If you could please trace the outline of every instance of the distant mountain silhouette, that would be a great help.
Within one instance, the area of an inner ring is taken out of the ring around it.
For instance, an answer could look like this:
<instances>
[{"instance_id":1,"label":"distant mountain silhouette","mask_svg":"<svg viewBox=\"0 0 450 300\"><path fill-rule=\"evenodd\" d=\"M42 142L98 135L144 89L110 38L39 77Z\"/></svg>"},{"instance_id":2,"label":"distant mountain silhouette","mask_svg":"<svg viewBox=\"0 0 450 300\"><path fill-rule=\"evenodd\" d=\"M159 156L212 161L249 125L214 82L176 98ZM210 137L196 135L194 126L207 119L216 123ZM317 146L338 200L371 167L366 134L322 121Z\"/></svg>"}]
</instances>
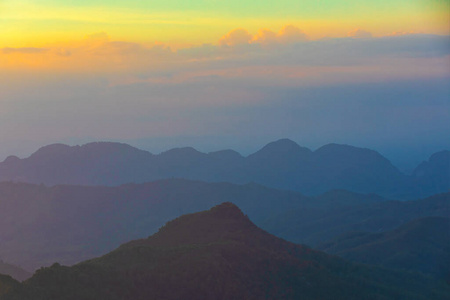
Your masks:
<instances>
[{"instance_id":1,"label":"distant mountain silhouette","mask_svg":"<svg viewBox=\"0 0 450 300\"><path fill-rule=\"evenodd\" d=\"M37 271L34 276L20 286L15 286L0 299L4 300L103 299L157 299L161 300L190 299L220 300L225 299L350 299L444 299L450 295L450 288L420 276L355 265L304 246L296 245L270 235L257 227L232 203L223 203L207 211L183 216L170 222L151 237L130 242L102 257L83 262L72 267L63 267L58 264Z\"/></svg>"},{"instance_id":2,"label":"distant mountain silhouette","mask_svg":"<svg viewBox=\"0 0 450 300\"><path fill-rule=\"evenodd\" d=\"M314 152L287 139L282 139L268 144L255 153L245 157L232 150L219 151L206 154L189 147L172 149L157 155L137 149L125 144L101 142L71 147L59 144L43 147L29 157L24 159L11 156L0 164L0 181L15 181L51 185L62 184L85 185L106 185L111 186L129 183L141 183L160 179L177 178L191 179L212 182L228 182L241 184L253 182L275 188L298 191L310 195L319 194L334 189L343 189L361 193L374 193L393 198L404 199L412 199L449 191L450 187L448 159L448 151L433 155L429 162L418 167L411 177L402 173L385 158L375 151L346 145L331 144L323 146Z\"/></svg>"},{"instance_id":3,"label":"distant mountain silhouette","mask_svg":"<svg viewBox=\"0 0 450 300\"><path fill-rule=\"evenodd\" d=\"M22 281L29 278L32 274L29 272L17 266L6 263L1 260L0 261L0 274L8 275L14 278L19 281Z\"/></svg>"},{"instance_id":4,"label":"distant mountain silhouette","mask_svg":"<svg viewBox=\"0 0 450 300\"><path fill-rule=\"evenodd\" d=\"M322 147L315 151L312 163L311 172L307 175L312 177L311 183L316 184L316 190L326 192L321 188L322 182L327 182L332 189L342 189L359 192L374 193L386 195L395 195L400 187L404 185L406 181L406 177L385 158L375 151L346 145L330 144Z\"/></svg>"},{"instance_id":5,"label":"distant mountain silhouette","mask_svg":"<svg viewBox=\"0 0 450 300\"><path fill-rule=\"evenodd\" d=\"M405 223L421 217L434 216L446 217L450 215L450 193L436 195L425 199L406 201L378 201L376 196L367 195L365 202L361 196L344 195L350 193L341 191L341 195L336 194L319 196L316 201L309 201L315 205L308 205L279 214L274 217L263 222L260 226L266 230L278 236L294 242L316 246L333 238L349 232L360 231L365 231L374 233L392 230Z\"/></svg>"},{"instance_id":6,"label":"distant mountain silhouette","mask_svg":"<svg viewBox=\"0 0 450 300\"><path fill-rule=\"evenodd\" d=\"M253 154L249 155L248 158L254 161L261 161L276 162L278 159L280 163L284 161L290 161L303 160L311 155L312 151L305 147L301 147L297 144L291 140L287 139L282 139L277 141L269 143L261 149Z\"/></svg>"},{"instance_id":7,"label":"distant mountain silhouette","mask_svg":"<svg viewBox=\"0 0 450 300\"><path fill-rule=\"evenodd\" d=\"M350 260L364 263L382 265L387 267L418 271L434 275L439 278L444 278L450 282L450 219L443 217L425 217L427 218L416 219L393 230L381 233L376 233L358 232L348 233L318 246L318 248L331 254L335 254Z\"/></svg>"},{"instance_id":8,"label":"distant mountain silhouette","mask_svg":"<svg viewBox=\"0 0 450 300\"><path fill-rule=\"evenodd\" d=\"M30 270L49 265L56 261L65 264L73 264L83 260L104 254L126 241L144 237L155 232L167 221L183 214L199 211L223 202L232 202L240 206L253 222L272 233L292 241L315 245L349 231L360 230L375 232L389 230L415 218L429 216L446 216L450 214L450 194L432 197L428 199L407 202L389 201L372 194L364 195L340 190L332 191L318 197L307 197L294 192L276 190L255 184L237 185L226 183L207 183L196 181L173 179L141 184L130 184L114 187L69 186L65 185L50 187L30 184L5 182L0 184L0 256L6 261Z\"/></svg>"},{"instance_id":9,"label":"distant mountain silhouette","mask_svg":"<svg viewBox=\"0 0 450 300\"><path fill-rule=\"evenodd\" d=\"M414 179L414 187L417 191L416 190L416 194L425 194L429 191L450 191L450 151L442 151L434 154L430 157L428 161L421 163L414 171L412 175Z\"/></svg>"},{"instance_id":10,"label":"distant mountain silhouette","mask_svg":"<svg viewBox=\"0 0 450 300\"><path fill-rule=\"evenodd\" d=\"M55 144L43 147L26 159L7 158L4 162L0 164L0 180L5 181L9 180L51 185L62 184L103 185L115 185L124 181L129 182L139 181L141 177L145 176L147 167L153 156L148 152L137 149L125 144L104 142L92 143L81 146L70 146L59 144Z\"/></svg>"}]
</instances>

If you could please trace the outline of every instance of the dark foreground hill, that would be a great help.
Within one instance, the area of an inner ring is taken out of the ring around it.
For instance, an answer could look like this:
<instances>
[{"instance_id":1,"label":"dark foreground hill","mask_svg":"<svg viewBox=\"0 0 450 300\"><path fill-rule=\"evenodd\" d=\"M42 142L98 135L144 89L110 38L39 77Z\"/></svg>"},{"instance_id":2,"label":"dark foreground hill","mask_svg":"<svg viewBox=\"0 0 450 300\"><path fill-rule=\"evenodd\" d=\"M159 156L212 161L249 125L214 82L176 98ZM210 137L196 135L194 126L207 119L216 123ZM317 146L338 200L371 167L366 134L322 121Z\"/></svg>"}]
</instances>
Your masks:
<instances>
[{"instance_id":1,"label":"dark foreground hill","mask_svg":"<svg viewBox=\"0 0 450 300\"><path fill-rule=\"evenodd\" d=\"M0 274L0 299L1 299L7 294L20 287L20 283L9 275Z\"/></svg>"},{"instance_id":2,"label":"dark foreground hill","mask_svg":"<svg viewBox=\"0 0 450 300\"><path fill-rule=\"evenodd\" d=\"M361 230L375 232L390 230L414 218L430 216L448 216L450 212L450 193L421 200L404 202L396 201L388 201L375 195L364 195L343 191L333 191L317 197L306 197L298 193L275 190L254 184L238 185L223 183L209 183L174 179L141 184L131 184L115 187L58 186L51 187L19 183L0 183L0 258L29 270L34 270L42 266L48 266L57 261L67 266L93 257L105 254L128 240L142 238L157 231L164 223L183 214L204 210L220 203L228 201L235 203L259 226L272 233L292 241L315 245L320 242L324 242L349 231Z\"/></svg>"},{"instance_id":3,"label":"dark foreground hill","mask_svg":"<svg viewBox=\"0 0 450 300\"><path fill-rule=\"evenodd\" d=\"M337 238L331 241L318 246L318 248L328 253L337 255L350 260L363 263L381 265L387 267L409 270L419 271L433 275L438 278L445 279L450 282L450 219L442 217L428 217L411 221L394 230L381 233L353 232Z\"/></svg>"},{"instance_id":4,"label":"dark foreground hill","mask_svg":"<svg viewBox=\"0 0 450 300\"><path fill-rule=\"evenodd\" d=\"M216 182L228 182L242 184L252 182L279 189L294 190L308 195L319 194L334 189L343 189L361 193L374 193L388 197L402 199L412 199L450 191L450 180L449 151L444 151L431 157L429 162L422 163L411 176L404 175L384 157L375 151L346 145L328 144L314 151L305 148L288 139L283 139L268 144L255 153L245 157L232 150L219 151L206 154L189 147L172 149L157 155L137 149L125 144L101 142L72 147L60 144L55 144L43 147L29 157L22 160L12 155L0 164L0 181L17 181L49 185L63 184L82 185L106 185L111 186L129 183L139 183L170 178L180 178Z\"/></svg>"},{"instance_id":5,"label":"dark foreground hill","mask_svg":"<svg viewBox=\"0 0 450 300\"><path fill-rule=\"evenodd\" d=\"M133 241L123 245L105 256L78 264L72 267L65 267L57 264L37 271L33 277L19 286L7 281L4 285L10 289L0 299L5 300L64 300L131 299L136 300L215 299L349 299L446 299L450 294L449 286L417 275L359 266L300 245L296 245L270 235L257 227L233 204L225 203L204 212L183 216L170 222L157 233L146 239Z\"/></svg>"}]
</instances>

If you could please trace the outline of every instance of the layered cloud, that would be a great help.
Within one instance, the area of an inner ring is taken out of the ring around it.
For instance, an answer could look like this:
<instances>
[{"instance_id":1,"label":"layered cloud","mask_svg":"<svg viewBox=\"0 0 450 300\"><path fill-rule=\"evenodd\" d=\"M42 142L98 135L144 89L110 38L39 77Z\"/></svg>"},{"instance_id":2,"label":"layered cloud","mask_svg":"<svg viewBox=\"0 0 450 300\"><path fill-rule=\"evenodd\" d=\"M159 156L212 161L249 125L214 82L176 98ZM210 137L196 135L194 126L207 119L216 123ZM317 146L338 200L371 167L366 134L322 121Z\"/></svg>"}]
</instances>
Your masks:
<instances>
[{"instance_id":1,"label":"layered cloud","mask_svg":"<svg viewBox=\"0 0 450 300\"><path fill-rule=\"evenodd\" d=\"M449 38L444 36L417 34L399 34L382 37L375 37L369 32L359 29L349 32L348 37L312 40L299 28L292 25L286 25L277 32L262 28L254 34L242 28L232 30L218 39L217 44L206 44L175 49L161 43L145 44L127 41L113 40L105 31L88 35L82 40L70 44L53 46L42 48L2 48L0 54L0 66L15 72L22 70L31 69L47 72L66 72L104 74L112 84L156 83L178 84L184 82L190 82L207 78L242 79L285 85L320 85L340 82L394 80L414 78L445 77L449 76L448 68L449 64L450 46Z\"/></svg>"},{"instance_id":2,"label":"layered cloud","mask_svg":"<svg viewBox=\"0 0 450 300\"><path fill-rule=\"evenodd\" d=\"M222 37L219 41L219 45L224 46L233 46L249 44L260 44L264 45L277 44L281 43L282 44L294 43L308 40L307 35L301 30L299 28L292 25L285 25L279 32L275 32L268 29L261 29L254 35L250 34L247 30L241 28L235 29L231 31Z\"/></svg>"}]
</instances>

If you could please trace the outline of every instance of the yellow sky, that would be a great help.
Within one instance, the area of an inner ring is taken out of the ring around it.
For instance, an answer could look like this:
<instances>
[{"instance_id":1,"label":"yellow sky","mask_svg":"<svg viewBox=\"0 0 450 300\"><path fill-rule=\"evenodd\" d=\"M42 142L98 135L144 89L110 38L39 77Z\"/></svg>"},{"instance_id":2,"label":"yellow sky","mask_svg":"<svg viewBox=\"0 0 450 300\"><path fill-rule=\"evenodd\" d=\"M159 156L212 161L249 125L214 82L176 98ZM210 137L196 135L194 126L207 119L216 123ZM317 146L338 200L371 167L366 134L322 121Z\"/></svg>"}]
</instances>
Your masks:
<instances>
[{"instance_id":1,"label":"yellow sky","mask_svg":"<svg viewBox=\"0 0 450 300\"><path fill-rule=\"evenodd\" d=\"M226 5L219 1L189 1L190 5L185 1L170 0L166 5L147 0L144 5L139 1L109 1L105 0L83 1L61 1L43 0L39 1L3 0L0 4L0 47L38 47L78 43L85 35L97 32L107 32L115 40L144 43L162 42L177 47L207 43L217 43L221 36L235 28L244 28L254 34L261 28L277 31L286 24L291 24L300 28L313 39L344 36L349 31L358 27L371 32L376 36L386 35L392 32L418 32L434 34L449 34L449 13L446 9L449 1L421 0L403 1L405 0L379 1L377 5L370 1L331 1L300 1L281 0L277 2L231 1Z\"/></svg>"},{"instance_id":2,"label":"yellow sky","mask_svg":"<svg viewBox=\"0 0 450 300\"><path fill-rule=\"evenodd\" d=\"M355 136L354 131L365 128L360 140L371 138L371 130L377 128L380 141L398 129L391 139L396 142L404 138L403 132L411 132L411 139L430 136L428 132L438 132L443 137L448 137L448 111L435 105L425 127L416 120L427 115L418 103L448 103L448 79L450 75L450 0L227 0L0 0L0 138L5 146L17 144L23 141L35 141L34 146L77 138L84 140L146 138L159 135L186 136L200 132L218 138L243 135L246 141L269 133L278 138L292 134L302 140L305 136L322 137L324 142L339 141L349 143L345 136ZM374 118L379 100L390 106L383 111L388 122ZM349 120L361 120L342 129L341 139L334 139L334 132ZM409 113L402 119L403 108L397 102L411 102ZM340 96L335 96L340 87L350 86L362 83L360 88L342 89ZM356 111L360 104L368 104L365 116ZM316 88L321 95L304 93L304 89ZM303 99L310 97L310 109L303 109ZM315 105L323 97L329 100L327 105ZM2 150L5 155L15 151ZM411 130L416 125L419 131Z\"/></svg>"},{"instance_id":3,"label":"yellow sky","mask_svg":"<svg viewBox=\"0 0 450 300\"><path fill-rule=\"evenodd\" d=\"M209 44L217 46L232 32L239 28L244 32L245 43L263 45L270 41L277 43L295 42L301 40L319 40L325 38L339 38L358 33L360 37L380 37L416 33L450 35L449 20L449 0L393 0L389 1L347 0L302 1L282 0L276 1L236 0L226 1L203 0L187 1L176 0L158 1L128 1L94 0L90 1L22 0L0 0L0 69L21 69L75 71L97 70L110 71L112 67L117 71L137 70L150 67L154 70L161 68L169 69L173 61L179 68L181 61L186 64L190 58L175 56L176 51ZM302 33L298 36L281 37L287 25ZM220 59L222 54L216 51L215 59ZM265 32L265 38L257 37Z\"/></svg>"}]
</instances>

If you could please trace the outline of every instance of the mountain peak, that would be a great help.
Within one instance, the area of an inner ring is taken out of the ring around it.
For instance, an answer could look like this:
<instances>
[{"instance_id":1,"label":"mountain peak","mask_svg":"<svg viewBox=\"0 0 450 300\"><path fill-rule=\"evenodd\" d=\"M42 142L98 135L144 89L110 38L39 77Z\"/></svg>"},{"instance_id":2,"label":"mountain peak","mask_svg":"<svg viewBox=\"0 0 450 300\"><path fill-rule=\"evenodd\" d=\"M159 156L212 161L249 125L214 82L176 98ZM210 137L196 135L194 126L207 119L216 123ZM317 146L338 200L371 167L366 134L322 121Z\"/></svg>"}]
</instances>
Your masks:
<instances>
[{"instance_id":1,"label":"mountain peak","mask_svg":"<svg viewBox=\"0 0 450 300\"><path fill-rule=\"evenodd\" d=\"M99 142L93 142L85 144L81 146L81 149L88 151L102 151L106 153L111 151L130 152L144 152L148 154L152 154L151 153L134 147L125 143L113 142L108 142L103 141Z\"/></svg>"},{"instance_id":2,"label":"mountain peak","mask_svg":"<svg viewBox=\"0 0 450 300\"><path fill-rule=\"evenodd\" d=\"M230 219L247 221L248 219L244 214L239 208L239 207L234 204L230 202L224 202L224 203L217 205L213 207L209 210L210 214L215 217L221 219Z\"/></svg>"},{"instance_id":3,"label":"mountain peak","mask_svg":"<svg viewBox=\"0 0 450 300\"><path fill-rule=\"evenodd\" d=\"M48 157L46 156L52 157L53 155L57 155L59 154L68 152L72 147L64 144L58 143L54 143L56 144L51 144L40 148L29 157L32 158L39 158Z\"/></svg>"},{"instance_id":4,"label":"mountain peak","mask_svg":"<svg viewBox=\"0 0 450 300\"><path fill-rule=\"evenodd\" d=\"M330 143L321 147L314 152L324 152L322 153L336 152L340 151L341 152L350 152L348 151L357 152L364 152L368 151L377 152L369 149L357 147L345 144Z\"/></svg>"},{"instance_id":5,"label":"mountain peak","mask_svg":"<svg viewBox=\"0 0 450 300\"><path fill-rule=\"evenodd\" d=\"M426 187L431 190L436 192L441 191L448 191L450 188L450 151L445 150L432 154L428 161L423 162L414 170L412 175L416 180L420 180L421 184L421 188Z\"/></svg>"},{"instance_id":6,"label":"mountain peak","mask_svg":"<svg viewBox=\"0 0 450 300\"><path fill-rule=\"evenodd\" d=\"M442 170L437 173L444 174L448 174L447 172L449 168L450 164L450 151L444 150L435 153L431 155L428 161L424 161L418 166L416 168L413 173L414 176L423 176L426 174L435 174L437 169Z\"/></svg>"},{"instance_id":7,"label":"mountain peak","mask_svg":"<svg viewBox=\"0 0 450 300\"><path fill-rule=\"evenodd\" d=\"M172 159L176 158L177 159L183 159L195 157L202 157L206 155L192 147L182 147L180 148L174 148L161 153L159 157L163 157Z\"/></svg>"},{"instance_id":8,"label":"mountain peak","mask_svg":"<svg viewBox=\"0 0 450 300\"><path fill-rule=\"evenodd\" d=\"M356 161L375 162L389 165L390 167L395 168L391 164L389 160L376 151L366 148L357 147L345 144L330 143L321 147L315 151L314 150L314 155L323 159L330 159L334 161Z\"/></svg>"},{"instance_id":9,"label":"mountain peak","mask_svg":"<svg viewBox=\"0 0 450 300\"><path fill-rule=\"evenodd\" d=\"M295 142L287 138L283 138L273 142L269 143L265 146L264 145L263 149L299 149L303 148L301 147Z\"/></svg>"},{"instance_id":10,"label":"mountain peak","mask_svg":"<svg viewBox=\"0 0 450 300\"><path fill-rule=\"evenodd\" d=\"M444 150L437 152L432 155L431 156L429 160L430 161L439 161L444 160L449 161L450 159L450 151L448 150Z\"/></svg>"},{"instance_id":11,"label":"mountain peak","mask_svg":"<svg viewBox=\"0 0 450 300\"><path fill-rule=\"evenodd\" d=\"M186 229L191 232L205 232L205 234L210 233L213 231L223 233L226 231L233 231L251 226L255 226L241 210L234 204L230 202L227 202L217 205L206 211L184 215L169 222L165 226L160 229L159 233L173 230L171 229L184 230Z\"/></svg>"},{"instance_id":12,"label":"mountain peak","mask_svg":"<svg viewBox=\"0 0 450 300\"><path fill-rule=\"evenodd\" d=\"M113 153L141 153L151 155L148 151L141 150L124 143L110 142L92 142L79 146L80 145L72 146L58 143L56 144L52 144L42 147L29 157L33 159L52 158L76 154L81 152L95 154L93 155L104 156Z\"/></svg>"},{"instance_id":13,"label":"mountain peak","mask_svg":"<svg viewBox=\"0 0 450 300\"><path fill-rule=\"evenodd\" d=\"M167 223L157 233L145 240L140 240L124 245L133 247L140 244L146 245L147 244L162 246L170 246L195 243L200 244L215 242L233 236L238 232L257 229L257 228L241 210L234 204L230 202L226 202L213 207L206 211L184 215Z\"/></svg>"},{"instance_id":14,"label":"mountain peak","mask_svg":"<svg viewBox=\"0 0 450 300\"><path fill-rule=\"evenodd\" d=\"M286 139L281 139L270 143L265 146L261 149L248 157L253 157L264 158L276 155L279 156L289 155L296 154L294 155L302 154L306 155L311 153L311 150L307 148L299 146L298 144L293 141L289 139L285 138Z\"/></svg>"},{"instance_id":15,"label":"mountain peak","mask_svg":"<svg viewBox=\"0 0 450 300\"><path fill-rule=\"evenodd\" d=\"M3 162L3 163L7 164L11 164L16 163L20 161L20 158L16 157L18 156L11 155L6 158Z\"/></svg>"},{"instance_id":16,"label":"mountain peak","mask_svg":"<svg viewBox=\"0 0 450 300\"><path fill-rule=\"evenodd\" d=\"M209 156L214 158L225 159L230 159L228 160L237 159L241 159L243 158L241 154L233 150L229 149L225 150L223 150L211 152L208 153Z\"/></svg>"}]
</instances>

